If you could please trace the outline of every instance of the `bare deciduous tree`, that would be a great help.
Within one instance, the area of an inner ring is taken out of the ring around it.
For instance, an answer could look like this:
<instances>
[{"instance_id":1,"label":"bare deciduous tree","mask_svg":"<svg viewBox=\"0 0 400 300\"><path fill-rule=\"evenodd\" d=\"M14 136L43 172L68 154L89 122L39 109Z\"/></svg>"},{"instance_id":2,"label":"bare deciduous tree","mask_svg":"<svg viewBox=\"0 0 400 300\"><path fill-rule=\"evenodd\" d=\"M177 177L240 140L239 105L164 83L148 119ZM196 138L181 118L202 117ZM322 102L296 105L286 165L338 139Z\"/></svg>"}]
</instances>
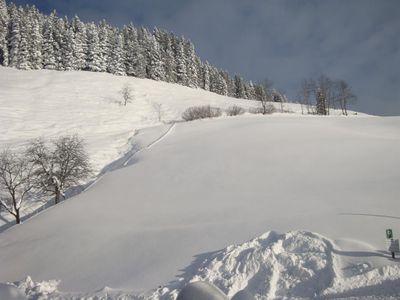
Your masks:
<instances>
[{"instance_id":1,"label":"bare deciduous tree","mask_svg":"<svg viewBox=\"0 0 400 300\"><path fill-rule=\"evenodd\" d=\"M352 93L351 89L344 80L333 80L326 76L322 75L316 80L311 79L305 80L301 83L301 103L307 107L307 113L314 113L322 115L329 115L331 108L335 109L338 102L340 106L343 114L347 116L347 110L348 104L356 99L356 96ZM312 103L312 95L315 99L315 107Z\"/></svg>"},{"instance_id":2,"label":"bare deciduous tree","mask_svg":"<svg viewBox=\"0 0 400 300\"><path fill-rule=\"evenodd\" d=\"M312 96L315 84L313 80L311 79L306 79L302 81L301 86L300 98L301 104L305 106L308 114L313 114L315 113L314 108L312 104L311 96Z\"/></svg>"},{"instance_id":3,"label":"bare deciduous tree","mask_svg":"<svg viewBox=\"0 0 400 300\"><path fill-rule=\"evenodd\" d=\"M356 100L356 96L353 93L350 86L349 86L347 82L343 80L339 80L337 83L337 90L338 88L337 95L338 101L340 105L343 115L348 115L347 108L348 108L348 104Z\"/></svg>"},{"instance_id":4,"label":"bare deciduous tree","mask_svg":"<svg viewBox=\"0 0 400 300\"><path fill-rule=\"evenodd\" d=\"M33 167L31 163L27 160L23 154L17 154L9 150L5 150L0 155L0 206L4 208L8 213L14 216L16 223L20 224L21 220L20 211L23 206L23 204L27 199L29 194L35 186L32 180L32 171Z\"/></svg>"},{"instance_id":5,"label":"bare deciduous tree","mask_svg":"<svg viewBox=\"0 0 400 300\"><path fill-rule=\"evenodd\" d=\"M271 114L275 112L276 110L276 109L273 104L267 101L261 101L261 103L260 112L265 115L266 114Z\"/></svg>"},{"instance_id":6,"label":"bare deciduous tree","mask_svg":"<svg viewBox=\"0 0 400 300\"><path fill-rule=\"evenodd\" d=\"M91 172L91 168L88 155L85 149L83 140L76 135L71 136L62 136L53 142L51 148L46 144L43 139L38 139L32 142L28 150L28 157L35 167L34 174L36 178L36 183L38 187L45 192L55 197L55 204L59 203L61 196L65 199L65 190L72 186L80 184L80 182L90 176Z\"/></svg>"},{"instance_id":7,"label":"bare deciduous tree","mask_svg":"<svg viewBox=\"0 0 400 300\"><path fill-rule=\"evenodd\" d=\"M162 121L164 115L163 104L157 102L153 102L152 104L153 108L155 111L157 115L157 118L159 122L163 122Z\"/></svg>"},{"instance_id":8,"label":"bare deciduous tree","mask_svg":"<svg viewBox=\"0 0 400 300\"><path fill-rule=\"evenodd\" d=\"M125 106L130 102L133 100L133 92L131 86L128 84L126 84L121 90L120 92L123 98L123 105Z\"/></svg>"}]
</instances>

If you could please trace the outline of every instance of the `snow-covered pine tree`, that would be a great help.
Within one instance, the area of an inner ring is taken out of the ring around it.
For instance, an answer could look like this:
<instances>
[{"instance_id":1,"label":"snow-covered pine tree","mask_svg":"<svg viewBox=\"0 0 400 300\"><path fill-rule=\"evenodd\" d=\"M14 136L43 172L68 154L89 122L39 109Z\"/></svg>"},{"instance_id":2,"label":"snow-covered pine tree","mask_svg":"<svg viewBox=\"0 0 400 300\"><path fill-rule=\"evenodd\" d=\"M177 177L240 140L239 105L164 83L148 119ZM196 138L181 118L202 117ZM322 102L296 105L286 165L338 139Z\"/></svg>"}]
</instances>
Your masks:
<instances>
[{"instance_id":1,"label":"snow-covered pine tree","mask_svg":"<svg viewBox=\"0 0 400 300\"><path fill-rule=\"evenodd\" d=\"M225 80L221 72L217 69L213 67L211 67L210 78L210 91L214 92L221 95L226 95L228 94L227 85Z\"/></svg>"},{"instance_id":2,"label":"snow-covered pine tree","mask_svg":"<svg viewBox=\"0 0 400 300\"><path fill-rule=\"evenodd\" d=\"M201 86L204 90L209 91L210 91L210 66L208 62L209 61L206 61L202 68L203 81L203 85Z\"/></svg>"},{"instance_id":3,"label":"snow-covered pine tree","mask_svg":"<svg viewBox=\"0 0 400 300\"><path fill-rule=\"evenodd\" d=\"M243 80L240 76L236 75L235 75L234 79L235 85L235 97L237 98L246 99L247 96L246 95L245 88Z\"/></svg>"},{"instance_id":4,"label":"snow-covered pine tree","mask_svg":"<svg viewBox=\"0 0 400 300\"><path fill-rule=\"evenodd\" d=\"M267 98L266 95L265 88L260 84L258 84L254 86L255 95L255 99L259 101L263 101Z\"/></svg>"},{"instance_id":5,"label":"snow-covered pine tree","mask_svg":"<svg viewBox=\"0 0 400 300\"><path fill-rule=\"evenodd\" d=\"M189 86L194 88L198 87L198 71L197 66L196 55L193 44L189 41L185 41L184 43L185 51L185 57L187 69L187 73L188 83Z\"/></svg>"},{"instance_id":6,"label":"snow-covered pine tree","mask_svg":"<svg viewBox=\"0 0 400 300\"><path fill-rule=\"evenodd\" d=\"M141 78L148 78L148 68L149 62L148 47L150 39L152 34L145 28L144 27L140 27L137 31L138 50L137 54L138 56L136 60L137 64L136 67L136 71L138 74L137 76Z\"/></svg>"},{"instance_id":7,"label":"snow-covered pine tree","mask_svg":"<svg viewBox=\"0 0 400 300\"><path fill-rule=\"evenodd\" d=\"M254 85L252 81L248 82L250 83L245 84L246 99L248 99L252 100L256 99L255 96L255 94Z\"/></svg>"},{"instance_id":8,"label":"snow-covered pine tree","mask_svg":"<svg viewBox=\"0 0 400 300\"><path fill-rule=\"evenodd\" d=\"M63 55L66 51L62 49L66 46L65 37L66 39L66 30L68 22L68 19L62 19L57 17L56 12L54 10L50 17L51 17L52 21L53 31L54 45L53 43L55 61L56 63L56 69L59 70L64 70L65 68L63 63L64 63Z\"/></svg>"},{"instance_id":9,"label":"snow-covered pine tree","mask_svg":"<svg viewBox=\"0 0 400 300\"><path fill-rule=\"evenodd\" d=\"M73 50L74 62L73 69L80 70L81 70L85 69L86 63L86 52L87 48L86 37L86 30L85 25L84 23L80 21L79 17L75 16L72 21L71 23L71 27L74 33L74 39Z\"/></svg>"},{"instance_id":10,"label":"snow-covered pine tree","mask_svg":"<svg viewBox=\"0 0 400 300\"><path fill-rule=\"evenodd\" d=\"M177 83L183 85L188 86L189 82L188 83L188 78L186 64L184 48L184 44L182 40L177 40L176 43L175 57L176 67L176 73Z\"/></svg>"},{"instance_id":11,"label":"snow-covered pine tree","mask_svg":"<svg viewBox=\"0 0 400 300\"><path fill-rule=\"evenodd\" d=\"M7 66L8 66L9 55L8 54L8 48L7 41L9 22L9 17L7 8L5 0L0 0L0 65Z\"/></svg>"},{"instance_id":12,"label":"snow-covered pine tree","mask_svg":"<svg viewBox=\"0 0 400 300\"><path fill-rule=\"evenodd\" d=\"M8 38L9 58L9 66L14 67L18 67L19 52L20 36L20 26L21 24L19 12L17 7L13 4L12 3L9 7L10 20L9 27L10 29Z\"/></svg>"},{"instance_id":13,"label":"snow-covered pine tree","mask_svg":"<svg viewBox=\"0 0 400 300\"><path fill-rule=\"evenodd\" d=\"M107 69L110 73L118 75L126 75L124 62L125 62L123 46L124 44L123 38L123 34L121 33L116 29L115 28L110 36L110 40L111 50L110 57L108 61L108 64Z\"/></svg>"},{"instance_id":14,"label":"snow-covered pine tree","mask_svg":"<svg viewBox=\"0 0 400 300\"><path fill-rule=\"evenodd\" d=\"M33 69L42 69L42 35L40 23L40 14L34 6L29 9L29 16L28 20L29 24L29 29L28 33L29 41L28 46L30 66Z\"/></svg>"},{"instance_id":15,"label":"snow-covered pine tree","mask_svg":"<svg viewBox=\"0 0 400 300\"><path fill-rule=\"evenodd\" d=\"M107 71L107 67L109 63L110 58L112 49L111 42L112 37L113 35L113 31L112 33L111 28L103 19L98 27L99 47L99 72L103 72Z\"/></svg>"},{"instance_id":16,"label":"snow-covered pine tree","mask_svg":"<svg viewBox=\"0 0 400 300\"><path fill-rule=\"evenodd\" d=\"M123 47L124 55L123 53L126 74L129 76L134 76L139 77L137 70L138 60L137 62L138 57L138 53L139 49L137 37L137 32L134 26L131 24L127 26L124 26L122 31L123 37L123 43L124 41Z\"/></svg>"},{"instance_id":17,"label":"snow-covered pine tree","mask_svg":"<svg viewBox=\"0 0 400 300\"><path fill-rule=\"evenodd\" d=\"M41 68L63 70L74 70L105 71L117 74L125 73L130 76L163 80L193 87L199 87L225 95L244 98L251 98L252 91L251 84L244 81L239 77L234 79L226 72L222 71L203 63L196 54L193 44L170 33L155 29L153 34L143 27L136 29L133 25L125 26L122 31L109 25L104 21L98 26L93 23L85 24L76 16L71 21L57 17L55 11L48 16L40 14L35 7L18 8L13 4L6 6L5 0L0 0L0 64L20 68ZM256 88L254 97L261 97Z\"/></svg>"},{"instance_id":18,"label":"snow-covered pine tree","mask_svg":"<svg viewBox=\"0 0 400 300\"><path fill-rule=\"evenodd\" d=\"M42 64L44 69L48 69L52 70L56 69L56 63L54 47L53 28L52 19L50 18L46 18L44 23L43 26L43 34L42 55Z\"/></svg>"},{"instance_id":19,"label":"snow-covered pine tree","mask_svg":"<svg viewBox=\"0 0 400 300\"><path fill-rule=\"evenodd\" d=\"M162 62L160 46L156 39L154 35L151 35L147 44L147 54L148 58L147 73L148 78L155 80L165 80L165 71L163 67L163 62Z\"/></svg>"},{"instance_id":20,"label":"snow-covered pine tree","mask_svg":"<svg viewBox=\"0 0 400 300\"><path fill-rule=\"evenodd\" d=\"M86 65L86 70L90 71L99 72L102 70L102 61L100 51L99 41L98 30L97 26L93 23L89 23L89 24L86 31L87 35L87 42Z\"/></svg>"},{"instance_id":21,"label":"snow-covered pine tree","mask_svg":"<svg viewBox=\"0 0 400 300\"><path fill-rule=\"evenodd\" d=\"M230 76L228 72L224 71L220 71L220 72L224 79L226 83L227 87L227 95L231 97L235 97L235 85L234 81L231 76Z\"/></svg>"},{"instance_id":22,"label":"snow-covered pine tree","mask_svg":"<svg viewBox=\"0 0 400 300\"><path fill-rule=\"evenodd\" d=\"M29 33L31 29L31 25L29 21L28 16L22 8L20 7L18 10L20 17L20 22L19 35L20 35L18 55L17 63L16 67L20 69L31 69L30 56L29 50L30 46L29 39L30 38Z\"/></svg>"},{"instance_id":23,"label":"snow-covered pine tree","mask_svg":"<svg viewBox=\"0 0 400 300\"><path fill-rule=\"evenodd\" d=\"M63 65L64 69L68 71L77 69L76 68L76 66L74 54L74 50L76 49L74 32L72 28L68 28L65 35L64 42L62 46L62 51Z\"/></svg>"},{"instance_id":24,"label":"snow-covered pine tree","mask_svg":"<svg viewBox=\"0 0 400 300\"><path fill-rule=\"evenodd\" d=\"M166 32L162 32L161 43L160 42L161 47L162 59L165 72L165 78L167 82L176 82L176 76L175 69L176 71L176 66L172 44L171 38L175 38L173 36Z\"/></svg>"}]
</instances>

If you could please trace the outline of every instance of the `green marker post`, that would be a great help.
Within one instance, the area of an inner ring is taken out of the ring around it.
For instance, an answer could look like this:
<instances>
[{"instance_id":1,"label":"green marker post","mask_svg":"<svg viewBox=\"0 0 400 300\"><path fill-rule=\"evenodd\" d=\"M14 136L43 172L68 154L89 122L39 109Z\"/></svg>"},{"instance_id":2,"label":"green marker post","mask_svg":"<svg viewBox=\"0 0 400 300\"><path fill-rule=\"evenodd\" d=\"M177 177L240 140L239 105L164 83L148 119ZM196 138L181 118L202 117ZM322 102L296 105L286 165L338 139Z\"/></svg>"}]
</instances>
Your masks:
<instances>
[{"instance_id":1,"label":"green marker post","mask_svg":"<svg viewBox=\"0 0 400 300\"><path fill-rule=\"evenodd\" d=\"M392 246L394 241L393 240L393 230L391 229L386 229L386 238L389 239L390 239L391 246ZM395 252L393 251L391 251L391 255L394 260L395 258Z\"/></svg>"}]
</instances>

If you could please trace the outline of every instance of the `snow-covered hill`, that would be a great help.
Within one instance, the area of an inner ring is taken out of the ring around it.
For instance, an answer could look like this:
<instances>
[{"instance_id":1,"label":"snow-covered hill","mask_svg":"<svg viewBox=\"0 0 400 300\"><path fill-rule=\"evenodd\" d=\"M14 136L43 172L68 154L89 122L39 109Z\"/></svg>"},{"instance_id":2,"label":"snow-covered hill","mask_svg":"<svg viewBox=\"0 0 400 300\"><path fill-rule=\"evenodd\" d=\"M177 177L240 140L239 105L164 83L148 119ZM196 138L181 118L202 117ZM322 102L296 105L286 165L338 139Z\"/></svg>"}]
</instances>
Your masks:
<instances>
[{"instance_id":1,"label":"snow-covered hill","mask_svg":"<svg viewBox=\"0 0 400 300\"><path fill-rule=\"evenodd\" d=\"M256 106L255 101L241 100L222 96L199 89L193 89L179 85L145 79L100 73L76 71L66 72L45 70L23 71L0 66L0 149L22 146L34 139L40 137L51 139L61 135L78 133L84 140L96 175L116 167L115 161L131 154L155 140L170 127L153 130L153 134L147 134L144 140L138 138L139 130L181 120L182 113L187 107L202 105L212 105L224 109L234 104L247 108ZM127 85L131 87L134 99L125 106L121 105L123 99L121 91ZM23 214L29 213L42 206L42 202L24 207ZM4 214L0 221L0 228L4 223L3 218L13 221Z\"/></svg>"},{"instance_id":2,"label":"snow-covered hill","mask_svg":"<svg viewBox=\"0 0 400 300\"><path fill-rule=\"evenodd\" d=\"M205 104L226 107L233 103L249 107L255 103L220 96L205 92L153 81L82 72L22 71L2 68L0 74L0 119L4 125L0 129L0 144L21 145L28 139L41 135L53 137L65 132L78 132L84 136L98 170L127 153L136 143L142 151L125 155L119 169L107 173L86 191L0 234L0 283L21 280L30 275L35 282L28 279L19 283L19 288L36 300L38 294L51 298L124 296L128 299L140 299L139 294L155 299L172 299L187 282L201 279L212 282L230 297L244 288L260 299L285 297L308 298L316 297L329 298L360 296L380 297L400 295L400 272L398 260L393 261L386 250L385 229L392 228L398 237L400 203L398 190L400 158L400 118L362 117L321 117L296 115L246 116L156 126L158 121L151 102L164 104L164 121L176 120L187 106ZM131 82L136 94L136 101L126 107L118 105L118 92L126 81ZM58 293L56 282L48 280L60 280ZM3 288L6 293L14 287Z\"/></svg>"},{"instance_id":3,"label":"snow-covered hill","mask_svg":"<svg viewBox=\"0 0 400 300\"><path fill-rule=\"evenodd\" d=\"M76 71L66 72L45 70L23 71L10 68L0 67L0 118L2 125L0 129L0 145L5 146L21 145L34 138L41 136L48 138L57 137L61 134L72 133L78 133L86 140L88 149L96 171L118 158L132 147L131 142L136 130L182 119L182 113L187 107L208 104L223 108L236 104L246 108L255 106L254 101L242 100L222 96L199 89L193 89L175 84L123 76L118 76L102 73ZM134 100L126 106L121 105L122 99L121 90L127 84L131 87ZM162 117L160 122L155 103L161 104Z\"/></svg>"},{"instance_id":4,"label":"snow-covered hill","mask_svg":"<svg viewBox=\"0 0 400 300\"><path fill-rule=\"evenodd\" d=\"M91 72L74 71L66 72L43 70L23 71L0 66L0 149L22 146L38 137L55 138L61 135L78 133L84 140L96 175L110 170L124 163L124 159L154 141L168 130L170 126L148 130L145 136L139 132L144 129L181 120L182 112L190 106L210 105L224 109L235 104L246 109L258 107L258 102L226 97L199 89L193 89L179 85L145 79ZM121 105L123 99L121 91L127 85L131 87L134 100L126 106ZM30 205L26 205L22 215L34 213L38 207L44 207L42 201ZM301 112L300 106L295 104L284 104L283 109L297 114ZM4 221L13 219L0 214L0 228L4 225ZM281 106L276 104L276 109L281 110Z\"/></svg>"}]
</instances>

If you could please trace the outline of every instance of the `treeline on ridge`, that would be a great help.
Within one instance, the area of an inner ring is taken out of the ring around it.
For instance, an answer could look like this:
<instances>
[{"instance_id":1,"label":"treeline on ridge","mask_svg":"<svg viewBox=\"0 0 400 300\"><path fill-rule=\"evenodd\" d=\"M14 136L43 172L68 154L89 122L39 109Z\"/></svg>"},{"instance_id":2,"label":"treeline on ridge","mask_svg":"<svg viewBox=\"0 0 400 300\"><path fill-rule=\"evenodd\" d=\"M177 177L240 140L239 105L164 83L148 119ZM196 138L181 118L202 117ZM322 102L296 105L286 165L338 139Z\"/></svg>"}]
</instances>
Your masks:
<instances>
[{"instance_id":1,"label":"treeline on ridge","mask_svg":"<svg viewBox=\"0 0 400 300\"><path fill-rule=\"evenodd\" d=\"M5 0L0 0L0 65L24 69L77 70L83 70L131 76L169 82L201 89L236 98L262 100L265 96L266 91L263 85L245 81L239 75L231 76L225 71L220 70L206 62L202 61L196 53L194 46L190 41L163 30L156 28L151 31L143 27L137 28L131 24L125 26L121 29L110 25L105 21L98 23L83 23L77 15L71 19L58 17L55 11L48 16L43 14L34 6L17 6L11 3L7 5Z\"/></svg>"}]
</instances>

